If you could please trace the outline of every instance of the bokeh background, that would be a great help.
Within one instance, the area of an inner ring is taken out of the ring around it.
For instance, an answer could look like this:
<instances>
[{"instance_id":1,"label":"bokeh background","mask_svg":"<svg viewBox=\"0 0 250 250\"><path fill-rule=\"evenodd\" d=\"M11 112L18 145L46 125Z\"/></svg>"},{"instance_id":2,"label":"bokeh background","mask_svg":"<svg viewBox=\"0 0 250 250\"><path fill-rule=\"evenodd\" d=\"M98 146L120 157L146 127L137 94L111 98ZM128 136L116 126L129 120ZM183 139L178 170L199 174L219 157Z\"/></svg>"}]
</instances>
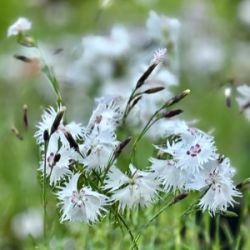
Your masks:
<instances>
[{"instance_id":1,"label":"bokeh background","mask_svg":"<svg viewBox=\"0 0 250 250\"><path fill-rule=\"evenodd\" d=\"M55 97L46 78L41 75L36 64L28 65L15 59L13 55L23 53L14 38L7 38L7 28L20 16L25 16L33 22L32 35L47 46L51 54L62 48L62 53L55 54L53 63L60 64L73 49L76 54L83 36L89 34L107 34L114 24L120 24L132 28L137 27L143 29L150 10L179 19L182 25L179 58L180 70L178 86L173 89L174 93L189 87L193 93L179 105L185 112L184 117L190 120L197 119L197 127L205 131L213 131L219 151L230 158L237 171L235 181L238 183L250 176L250 135L249 122L240 111L234 97L238 95L234 86L250 82L250 0L245 0L177 1L159 0L118 0L108 1L86 0L10 0L1 2L0 29L0 194L0 249L42 249L41 238L41 211L42 205L41 186L37 172L39 161L39 153L33 137L35 127L44 106L54 105ZM129 237L124 236L119 228L112 230L107 221L92 227L79 224L71 224L61 225L58 221L59 217L54 196L51 194L48 210L51 221L50 235L51 239L51 249L128 249ZM181 221L170 213L181 213L182 207L178 206L159 218L157 226L149 229L144 240L144 249L170 249L174 246L179 246L179 249L199 249L199 244L190 248L182 246L177 232L173 231L170 225L178 227ZM58 79L64 82L62 88L63 97L68 108L68 118L84 123L91 112L93 101L94 86L88 93L74 84L67 84L66 79ZM232 86L232 105L229 109L225 103L224 90L226 86ZM28 104L29 128L25 129L22 119L23 104ZM19 140L11 131L14 125L19 131L24 140ZM33 236L26 236L22 229L31 227L34 232ZM195 221L190 221L190 227L197 227ZM150 211L143 216L147 217L152 211ZM67 67L66 63L61 67Z\"/></svg>"}]
</instances>

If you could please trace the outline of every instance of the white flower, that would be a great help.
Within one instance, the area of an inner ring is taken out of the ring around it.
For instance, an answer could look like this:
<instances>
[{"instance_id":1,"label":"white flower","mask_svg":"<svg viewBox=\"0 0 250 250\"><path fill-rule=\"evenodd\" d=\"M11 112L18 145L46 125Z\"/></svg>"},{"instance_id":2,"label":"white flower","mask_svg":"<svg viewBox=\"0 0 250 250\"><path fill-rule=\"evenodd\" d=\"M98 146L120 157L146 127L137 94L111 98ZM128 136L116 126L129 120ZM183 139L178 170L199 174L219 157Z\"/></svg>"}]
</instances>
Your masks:
<instances>
[{"instance_id":1,"label":"white flower","mask_svg":"<svg viewBox=\"0 0 250 250\"><path fill-rule=\"evenodd\" d=\"M57 112L53 107L48 107L44 112L41 117L42 119L43 120L39 122L37 126L36 126L38 130L36 131L35 135L36 141L37 139L37 144L41 144L44 143L44 138L43 138L45 130L47 130L49 134L50 133L53 122L54 122L58 112L60 111L60 108ZM62 123L62 120L59 122Z\"/></svg>"},{"instance_id":2,"label":"white flower","mask_svg":"<svg viewBox=\"0 0 250 250\"><path fill-rule=\"evenodd\" d=\"M180 190L184 189L186 181L187 181L189 175L186 171L182 170L181 170L177 167L177 163L173 160L163 160L154 158L150 158L151 165L151 169L154 173L156 177L160 180L164 187L165 192L174 191L177 189L181 189Z\"/></svg>"},{"instance_id":3,"label":"white flower","mask_svg":"<svg viewBox=\"0 0 250 250\"><path fill-rule=\"evenodd\" d=\"M166 56L167 50L166 48L163 48L156 50L153 56L153 58L151 62L151 64L158 64L162 62L165 58Z\"/></svg>"},{"instance_id":4,"label":"white flower","mask_svg":"<svg viewBox=\"0 0 250 250\"><path fill-rule=\"evenodd\" d=\"M20 17L17 21L8 28L7 36L10 37L10 36L14 36L18 35L18 34L31 29L32 24L28 19L24 17Z\"/></svg>"},{"instance_id":5,"label":"white flower","mask_svg":"<svg viewBox=\"0 0 250 250\"><path fill-rule=\"evenodd\" d=\"M150 172L143 171L136 169L131 163L129 167L130 171L130 176L124 174L119 170L117 168L113 167L110 171L104 185L105 189L109 189L112 194L111 199L119 202L118 208L124 212L125 208L131 209L135 208L139 206L142 207L146 207L153 203L157 196L157 192L159 188L159 184L154 175Z\"/></svg>"},{"instance_id":6,"label":"white flower","mask_svg":"<svg viewBox=\"0 0 250 250\"><path fill-rule=\"evenodd\" d=\"M89 187L82 187L79 191L77 188L77 184L80 174L78 173L73 175L65 187L59 187L60 189L57 194L59 200L62 206L61 210L62 212L61 221L78 221L90 223L93 223L97 221L103 212L107 211L104 206L108 205L108 197L93 190Z\"/></svg>"},{"instance_id":7,"label":"white flower","mask_svg":"<svg viewBox=\"0 0 250 250\"><path fill-rule=\"evenodd\" d=\"M155 11L150 11L148 21L147 19L146 25L149 36L151 37L158 42L159 42L166 45L168 41L169 40L175 44L178 40L180 27L180 23L179 20L162 15L158 15Z\"/></svg>"},{"instance_id":8,"label":"white flower","mask_svg":"<svg viewBox=\"0 0 250 250\"><path fill-rule=\"evenodd\" d=\"M207 188L206 192L199 202L199 206L201 207L202 211L208 210L213 216L217 210L224 211L226 210L228 206L233 206L233 203L235 203L234 197L238 197L242 195L237 191L235 187L231 178L233 177L235 170L230 166L230 162L228 158L221 161L220 160L210 161L204 165L204 167L199 174L195 175L190 183L189 188L199 190Z\"/></svg>"},{"instance_id":9,"label":"white flower","mask_svg":"<svg viewBox=\"0 0 250 250\"><path fill-rule=\"evenodd\" d=\"M44 138L43 138L45 130L47 130L49 134L51 133L51 129L56 117L59 112L63 112L65 109L64 107L60 107L57 111L52 107L47 108L42 115L42 121L40 121L36 127L38 128L38 129L35 134L35 138L36 138L38 144L40 145L44 143ZM61 143L64 145L68 145L68 142L64 135L65 131L66 132L70 133L75 140L84 137L85 130L83 126L79 123L72 122L66 125L63 125L63 120L62 118L55 133L60 135Z\"/></svg>"},{"instance_id":10,"label":"white flower","mask_svg":"<svg viewBox=\"0 0 250 250\"><path fill-rule=\"evenodd\" d=\"M250 119L250 87L247 85L245 84L238 87L237 86L237 90L239 94L239 95L236 99L241 110L242 111L244 112L245 116L249 121Z\"/></svg>"},{"instance_id":11,"label":"white flower","mask_svg":"<svg viewBox=\"0 0 250 250\"><path fill-rule=\"evenodd\" d=\"M101 129L105 130L110 129L112 130L116 129L117 125L119 124L122 117L122 107L121 109L122 103L122 98L120 97L104 97L96 99L97 103L97 107L96 108L93 112L90 119L87 128L88 132L89 131L96 125L98 125Z\"/></svg>"},{"instance_id":12,"label":"white flower","mask_svg":"<svg viewBox=\"0 0 250 250\"><path fill-rule=\"evenodd\" d=\"M115 135L112 131L108 130L101 130L100 131L99 126L95 126L92 130L90 134L86 134L86 137L84 143L81 147L81 151L86 156L83 160L82 158L82 162L87 168L85 169L90 170L95 169L99 169L103 170L107 165L109 161L109 160L118 144L118 142Z\"/></svg>"},{"instance_id":13,"label":"white flower","mask_svg":"<svg viewBox=\"0 0 250 250\"><path fill-rule=\"evenodd\" d=\"M199 171L199 169L203 168L203 164L211 160L217 159L216 147L214 146L214 142L212 137L204 133L198 133L192 136L188 136L184 137L181 141L174 143L171 145L168 141L167 148L158 148L162 151L168 153L172 155L174 160L177 161L177 164L180 169L188 171L189 173L193 173ZM193 131L197 132L196 130Z\"/></svg>"},{"instance_id":14,"label":"white flower","mask_svg":"<svg viewBox=\"0 0 250 250\"><path fill-rule=\"evenodd\" d=\"M58 145L59 141L58 143L59 138L58 134L53 134L49 142L46 155L46 176L49 176L50 181L50 185L54 185L60 180L67 175L71 173L70 169L69 171L69 166L72 161L74 157L74 153L75 153L73 149L65 147L63 144L59 150ZM44 171L44 157L43 155L43 160L41 161L39 170L42 172Z\"/></svg>"},{"instance_id":15,"label":"white flower","mask_svg":"<svg viewBox=\"0 0 250 250\"><path fill-rule=\"evenodd\" d=\"M37 238L41 237L43 232L43 220L42 213L39 209L33 208L19 214L15 215L11 222L11 226L14 233L17 238L21 240L33 236L31 237Z\"/></svg>"}]
</instances>

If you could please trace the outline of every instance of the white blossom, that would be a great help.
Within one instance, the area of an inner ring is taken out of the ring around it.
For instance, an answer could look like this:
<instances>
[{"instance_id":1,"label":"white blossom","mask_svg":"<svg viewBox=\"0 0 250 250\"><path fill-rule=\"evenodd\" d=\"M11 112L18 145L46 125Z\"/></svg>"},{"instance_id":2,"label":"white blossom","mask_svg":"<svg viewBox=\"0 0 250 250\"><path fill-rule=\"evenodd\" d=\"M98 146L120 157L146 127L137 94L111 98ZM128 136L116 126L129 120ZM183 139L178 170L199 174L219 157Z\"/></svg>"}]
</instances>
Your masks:
<instances>
[{"instance_id":1,"label":"white blossom","mask_svg":"<svg viewBox=\"0 0 250 250\"><path fill-rule=\"evenodd\" d=\"M205 193L201 199L199 205L203 212L207 209L213 216L217 210L224 211L229 207L227 206L232 206L235 202L234 197L238 197L241 196L240 192L236 190L232 180L235 170L230 166L230 162L228 158L227 159L210 161L206 163L200 173L194 176L188 187L192 189L201 190L207 189Z\"/></svg>"},{"instance_id":2,"label":"white blossom","mask_svg":"<svg viewBox=\"0 0 250 250\"><path fill-rule=\"evenodd\" d=\"M126 175L119 170L114 167L109 172L104 184L105 189L108 189L112 193L111 200L120 202L118 206L121 211L124 211L126 208L131 209L137 208L138 206L142 207L146 207L153 203L157 196L157 192L159 188L159 184L154 175L150 172L142 171L136 168L130 163L129 170L129 175Z\"/></svg>"},{"instance_id":3,"label":"white blossom","mask_svg":"<svg viewBox=\"0 0 250 250\"><path fill-rule=\"evenodd\" d=\"M102 213L106 211L105 206L108 205L108 197L104 195L92 190L92 188L83 186L80 190L77 189L77 185L80 174L76 172L71 178L67 184L63 187L59 187L60 191L57 192L58 199L59 199L62 206L61 210L62 212L61 221L79 221L88 223L92 223L97 222Z\"/></svg>"},{"instance_id":4,"label":"white blossom","mask_svg":"<svg viewBox=\"0 0 250 250\"><path fill-rule=\"evenodd\" d=\"M99 169L103 170L107 165L109 161L109 160L118 144L118 141L116 140L116 136L113 131L106 129L108 130L102 130L98 127L100 126L95 126L92 130L90 134L86 134L85 140L81 150L86 156L86 157L82 159L82 163L86 166L86 170Z\"/></svg>"},{"instance_id":5,"label":"white blossom","mask_svg":"<svg viewBox=\"0 0 250 250\"><path fill-rule=\"evenodd\" d=\"M54 185L60 180L67 175L71 173L69 166L72 161L74 158L74 150L63 145L59 148L58 147L58 143L59 138L58 134L53 134L49 142L46 154L46 176L48 176L50 181L50 185ZM39 169L42 173L44 170L44 154L43 156L43 160L41 161Z\"/></svg>"},{"instance_id":6,"label":"white blossom","mask_svg":"<svg viewBox=\"0 0 250 250\"><path fill-rule=\"evenodd\" d=\"M193 131L197 134L184 137L181 141L170 143L168 142L166 148L158 148L162 151L168 153L172 155L173 159L177 161L178 167L183 170L193 173L199 171L199 169L203 168L203 164L211 160L217 159L216 146L215 148L214 142L212 137L203 133L199 133L195 130Z\"/></svg>"},{"instance_id":7,"label":"white blossom","mask_svg":"<svg viewBox=\"0 0 250 250\"><path fill-rule=\"evenodd\" d=\"M37 125L37 130L35 134L35 137L39 145L44 143L44 138L43 138L45 130L47 130L49 134L50 134L52 126L58 113L63 111L64 107L59 107L57 111L52 107L47 108L42 115L42 121L40 121ZM85 130L82 124L78 123L72 122L66 125L63 124L63 120L62 118L57 129L57 130L54 132L60 136L61 142L64 146L68 144L68 142L64 135L65 132L70 133L75 140L84 137Z\"/></svg>"},{"instance_id":8,"label":"white blossom","mask_svg":"<svg viewBox=\"0 0 250 250\"><path fill-rule=\"evenodd\" d=\"M185 185L189 175L187 171L181 170L177 167L177 162L173 160L163 160L154 158L150 158L151 166L150 170L151 169L155 175L160 181L163 185L165 191L168 192L173 191L173 192L177 189L181 190L185 188Z\"/></svg>"},{"instance_id":9,"label":"white blossom","mask_svg":"<svg viewBox=\"0 0 250 250\"><path fill-rule=\"evenodd\" d=\"M32 24L27 18L23 17L19 17L17 21L8 28L7 36L10 37L10 36L14 36L18 35L18 34L31 29Z\"/></svg>"},{"instance_id":10,"label":"white blossom","mask_svg":"<svg viewBox=\"0 0 250 250\"><path fill-rule=\"evenodd\" d=\"M108 97L104 97L96 99L97 103L97 106L93 112L89 121L87 128L88 131L92 131L91 130L95 125L99 126L100 129L105 130L109 129L114 130L115 130L118 124L119 124L123 114L122 109L123 101L121 97L110 97L106 96Z\"/></svg>"},{"instance_id":11,"label":"white blossom","mask_svg":"<svg viewBox=\"0 0 250 250\"><path fill-rule=\"evenodd\" d=\"M156 50L153 56L153 58L151 62L151 64L158 64L162 62L165 58L166 56L167 50L166 48L163 48Z\"/></svg>"}]
</instances>

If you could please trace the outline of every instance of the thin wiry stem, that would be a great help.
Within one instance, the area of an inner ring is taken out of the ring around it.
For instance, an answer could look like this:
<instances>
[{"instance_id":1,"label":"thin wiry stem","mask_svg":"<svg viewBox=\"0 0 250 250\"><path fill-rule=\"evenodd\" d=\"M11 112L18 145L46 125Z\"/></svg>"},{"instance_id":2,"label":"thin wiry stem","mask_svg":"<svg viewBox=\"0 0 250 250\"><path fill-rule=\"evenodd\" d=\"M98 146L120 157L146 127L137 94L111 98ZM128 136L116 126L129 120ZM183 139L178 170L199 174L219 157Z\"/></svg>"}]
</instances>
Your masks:
<instances>
[{"instance_id":1,"label":"thin wiry stem","mask_svg":"<svg viewBox=\"0 0 250 250\"><path fill-rule=\"evenodd\" d=\"M132 249L137 249L137 250L139 249L135 238L131 230L123 218L118 212L117 215L118 217L125 227L129 234L133 243L133 245Z\"/></svg>"},{"instance_id":2,"label":"thin wiry stem","mask_svg":"<svg viewBox=\"0 0 250 250\"><path fill-rule=\"evenodd\" d=\"M46 243L46 231L47 227L46 229L47 219L47 208L46 210L47 205L46 188L46 166L47 154L47 150L48 146L47 142L45 142L44 147L44 160L43 177L43 230L44 240Z\"/></svg>"}]
</instances>

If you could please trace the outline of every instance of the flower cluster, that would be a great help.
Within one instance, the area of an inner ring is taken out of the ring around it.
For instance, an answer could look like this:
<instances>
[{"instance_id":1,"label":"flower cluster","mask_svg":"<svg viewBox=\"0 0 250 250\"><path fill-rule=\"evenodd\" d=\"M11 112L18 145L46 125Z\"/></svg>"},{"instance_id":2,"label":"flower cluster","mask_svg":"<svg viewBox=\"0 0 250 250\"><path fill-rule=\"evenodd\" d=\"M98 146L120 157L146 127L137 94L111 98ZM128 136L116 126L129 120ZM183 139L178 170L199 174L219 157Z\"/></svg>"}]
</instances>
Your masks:
<instances>
[{"instance_id":1,"label":"flower cluster","mask_svg":"<svg viewBox=\"0 0 250 250\"><path fill-rule=\"evenodd\" d=\"M229 159L219 155L212 136L194 128L184 121L176 118L183 110L170 110L172 106L181 101L191 91L187 90L178 95L174 96L168 90L169 85L177 83L177 78L168 71L165 62L167 49L163 48L156 51L149 65L145 66L137 78L136 85L126 87L124 93L120 87L111 91L112 95L105 95L103 88L101 92L104 97L96 98L96 107L85 126L74 122L66 123L64 117L66 109L61 103L58 88L53 87L59 98L58 109L51 108L44 111L41 121L37 125L36 139L42 154L39 170L43 173L43 178L49 179L49 184L55 188L62 212L61 221L81 221L89 223L93 223L97 221L113 206L122 212L129 210L146 207L156 202L162 193L199 191L202 195L198 205L202 211L208 210L211 215L218 211L224 211L235 203L235 197L241 196L233 183L234 168L230 164ZM81 59L84 67L97 67L90 71L98 76L97 64L102 73L108 74L107 59L113 66L129 49L129 39L122 28L114 28L111 33L111 37L90 36L83 38L84 54ZM149 159L150 165L147 169L136 167L131 156L128 166L119 166L117 159L130 139L119 140L119 128L123 134L128 131L134 143L131 149L131 155L136 154L136 147L139 140L147 134L155 141L160 137L165 145L155 146L158 151L157 156L153 156ZM151 11L147 25L150 35L150 41L177 46L179 24L177 20L161 17ZM153 33L152 26L156 22L161 22L161 33ZM133 77L125 78L128 83L136 76L130 66ZM110 75L102 75L100 79L110 81ZM89 81L94 83L93 76L89 75ZM51 79L51 72L44 70L49 74L47 78ZM160 65L166 66L159 72ZM104 81L103 86L107 87Z\"/></svg>"},{"instance_id":2,"label":"flower cluster","mask_svg":"<svg viewBox=\"0 0 250 250\"><path fill-rule=\"evenodd\" d=\"M234 185L232 180L235 170L231 165L229 159L219 155L215 146L213 137L197 129L186 126L182 128L173 140L167 141L165 145L156 147L159 151L159 158L151 158L151 168L155 175L160 181L167 192L176 190L187 191L197 190L203 193L199 203L200 208L204 211L207 209L211 214L215 214L216 211L225 211L228 207L233 205L235 197L241 196Z\"/></svg>"}]
</instances>

